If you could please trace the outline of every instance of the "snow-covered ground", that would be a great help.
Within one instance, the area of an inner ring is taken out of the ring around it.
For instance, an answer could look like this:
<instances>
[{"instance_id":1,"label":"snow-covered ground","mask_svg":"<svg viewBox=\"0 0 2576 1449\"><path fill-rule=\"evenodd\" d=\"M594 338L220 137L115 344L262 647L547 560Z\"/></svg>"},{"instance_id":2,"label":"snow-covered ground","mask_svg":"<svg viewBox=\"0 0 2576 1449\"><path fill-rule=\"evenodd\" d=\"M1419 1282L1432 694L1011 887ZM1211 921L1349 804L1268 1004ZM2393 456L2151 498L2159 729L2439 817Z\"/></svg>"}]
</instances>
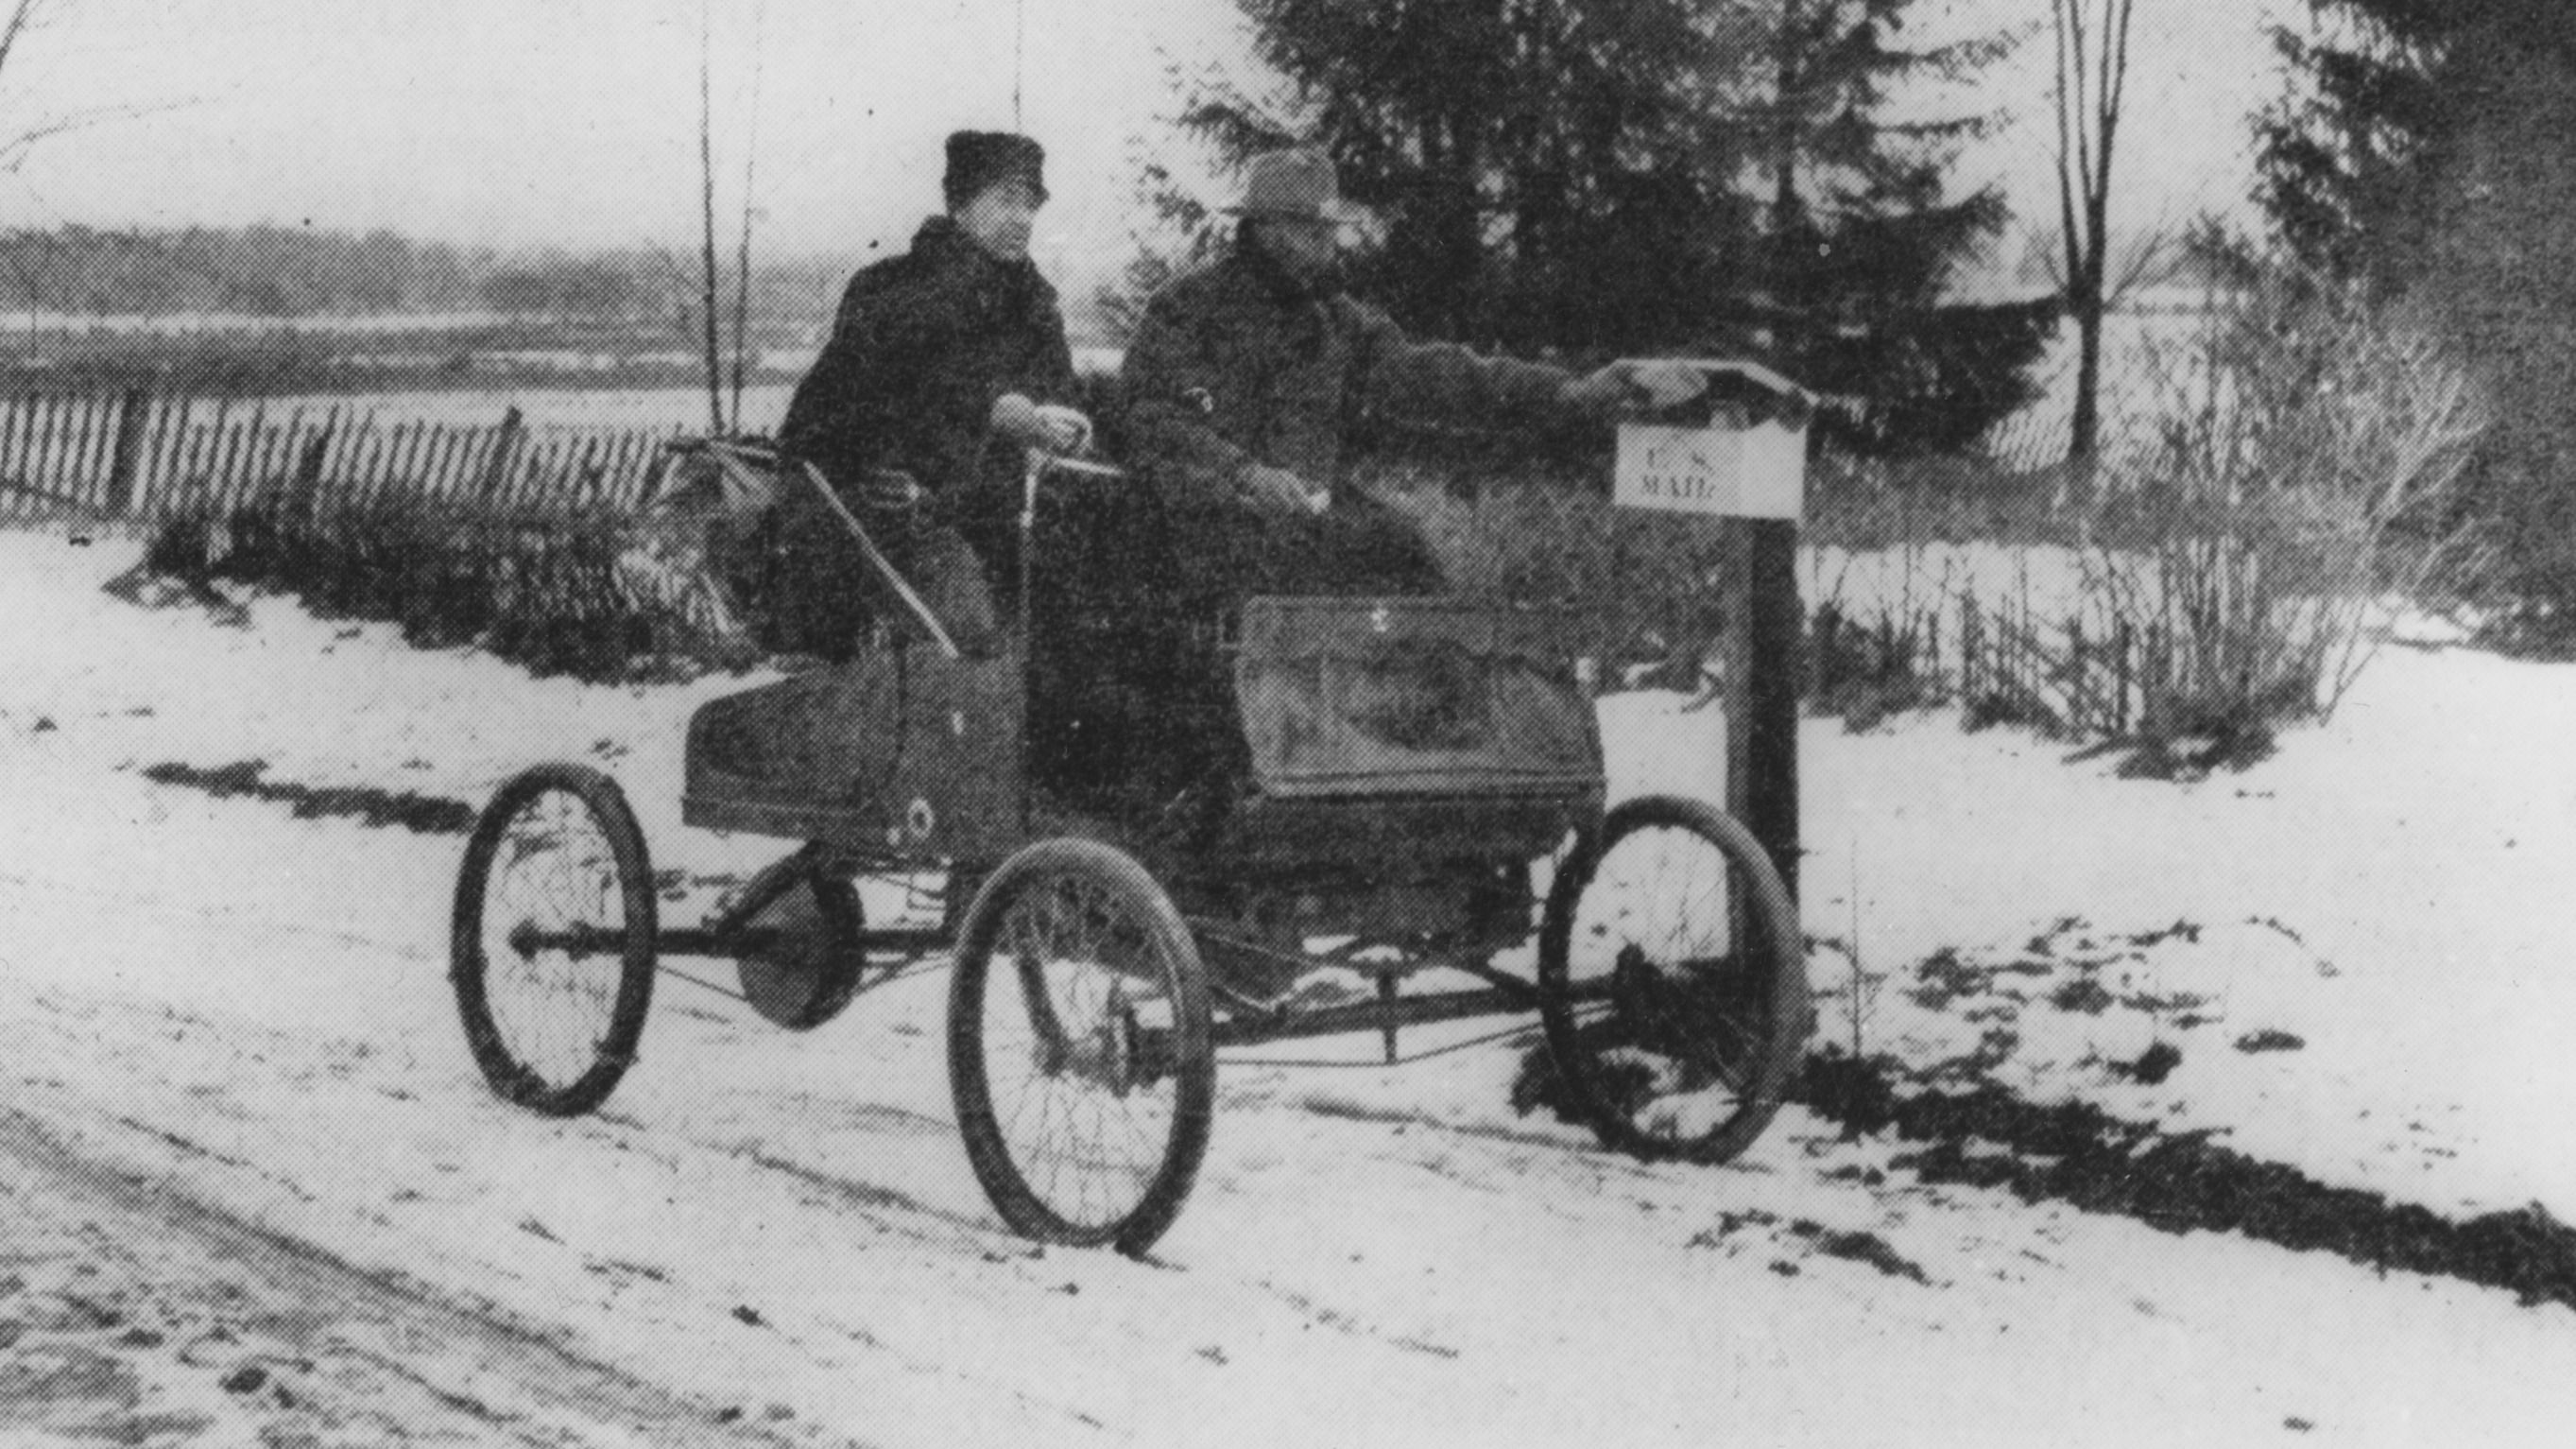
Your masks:
<instances>
[{"instance_id":1,"label":"snow-covered ground","mask_svg":"<svg viewBox=\"0 0 2576 1449\"><path fill-rule=\"evenodd\" d=\"M1497 1046L1398 1070L1225 1064L1213 1145L1193 1199L1149 1262L1031 1247L1000 1228L968 1172L947 1104L938 974L875 991L821 1031L785 1034L723 999L665 980L635 1069L599 1116L546 1122L493 1100L467 1058L444 976L447 902L462 841L147 781L144 767L264 762L270 779L481 800L511 771L546 757L590 760L625 783L661 867L740 874L776 847L682 830L676 819L681 722L734 680L627 690L531 680L510 666L254 600L245 625L101 595L136 546L18 533L0 547L0 1442L288 1442L1316 1445L2558 1443L2575 1402L2576 1312L2487 1289L1919 1179L1894 1138L1854 1140L1795 1107L1727 1169L1636 1165L1504 1102L1517 1052ZM1917 717L1862 736L1816 721L1803 738L1806 913L1826 1037L1851 1039L1849 942L1872 978L1859 1039L1923 1069L1964 1057L2024 1095L2213 1130L2240 1152L2457 1217L2534 1203L2576 1220L2576 1166L2565 1153L2576 979L2561 950L2576 847L2576 669L2401 647L2388 651L2330 727L2294 733L2256 770L2185 785L2127 780L2028 737ZM1604 709L1618 787L1672 789L1708 780L1716 720L1665 697L1621 696ZM2160 1042L2180 1056L2158 1083L2123 1069Z\"/></svg>"}]
</instances>

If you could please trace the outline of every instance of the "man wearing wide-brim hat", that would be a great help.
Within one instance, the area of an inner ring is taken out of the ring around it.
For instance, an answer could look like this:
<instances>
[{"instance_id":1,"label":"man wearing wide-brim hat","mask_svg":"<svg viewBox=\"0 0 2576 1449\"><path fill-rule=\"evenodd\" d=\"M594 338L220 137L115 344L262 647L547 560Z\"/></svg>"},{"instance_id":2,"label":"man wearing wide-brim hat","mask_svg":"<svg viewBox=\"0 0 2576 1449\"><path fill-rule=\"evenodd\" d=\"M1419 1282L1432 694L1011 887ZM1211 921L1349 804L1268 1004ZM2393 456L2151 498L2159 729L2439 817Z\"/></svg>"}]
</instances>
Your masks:
<instances>
[{"instance_id":1,"label":"man wearing wide-brim hat","mask_svg":"<svg viewBox=\"0 0 2576 1449\"><path fill-rule=\"evenodd\" d=\"M1631 400L1670 405L1701 390L1699 374L1681 365L1617 364L1587 375L1410 338L1386 314L1346 295L1332 277L1349 214L1329 158L1304 147L1256 156L1248 167L1231 244L1220 258L1174 280L1150 299L1121 367L1127 461L1150 479L1162 502L1176 575L1155 608L1186 626L1159 679L1133 681L1161 702L1139 725L1155 738L1138 756L1154 762L1162 786L1194 793L1214 810L1225 797L1225 771L1239 767L1239 729L1222 654L1206 645L1208 627L1250 595L1382 595L1436 593L1445 583L1438 558L1412 521L1350 480L1343 465L1351 424L1371 414L1504 429L1544 415L1613 413Z\"/></svg>"},{"instance_id":2,"label":"man wearing wide-brim hat","mask_svg":"<svg viewBox=\"0 0 2576 1449\"><path fill-rule=\"evenodd\" d=\"M1549 412L1609 414L1634 399L1668 403L1693 395L1703 386L1695 371L1676 365L1616 363L1587 375L1410 338L1385 313L1347 296L1332 280L1343 229L1350 219L1331 161L1319 151L1299 147L1256 156L1248 166L1234 242L1223 257L1170 283L1150 300L1121 370L1130 458L1157 481L1172 516L1188 609L1218 610L1253 593L1419 593L1441 587L1439 563L1411 523L1345 477L1344 452L1351 423L1370 414L1497 428Z\"/></svg>"},{"instance_id":3,"label":"man wearing wide-brim hat","mask_svg":"<svg viewBox=\"0 0 2576 1449\"><path fill-rule=\"evenodd\" d=\"M1047 199L1040 143L1020 134L968 130L947 137L942 212L923 222L906 253L860 270L848 285L827 343L794 393L780 435L790 457L816 465L968 654L991 654L1000 644L992 584L1009 582L1011 523L1025 446L1075 446L1089 428L1070 408L1075 380L1057 296L1027 255L1035 214ZM777 622L772 644L837 659L853 652L869 613L865 568L845 527L803 489L789 489L772 539L781 562L764 608Z\"/></svg>"}]
</instances>

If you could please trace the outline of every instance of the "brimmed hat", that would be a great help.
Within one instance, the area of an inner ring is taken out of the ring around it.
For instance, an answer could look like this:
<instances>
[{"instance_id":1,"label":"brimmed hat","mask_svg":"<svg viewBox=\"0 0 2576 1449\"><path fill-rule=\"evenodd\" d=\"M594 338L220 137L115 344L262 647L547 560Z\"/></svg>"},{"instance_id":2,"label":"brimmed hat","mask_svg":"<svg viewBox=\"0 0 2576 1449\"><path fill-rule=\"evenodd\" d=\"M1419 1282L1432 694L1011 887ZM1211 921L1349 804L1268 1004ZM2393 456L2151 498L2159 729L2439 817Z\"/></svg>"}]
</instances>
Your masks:
<instances>
[{"instance_id":1,"label":"brimmed hat","mask_svg":"<svg viewBox=\"0 0 2576 1449\"><path fill-rule=\"evenodd\" d=\"M952 206L970 199L1002 181L1014 179L1026 180L1043 203L1048 195L1043 179L1044 150L1034 139L1017 133L970 131L953 132L946 140L946 171L943 181L943 194Z\"/></svg>"},{"instance_id":2,"label":"brimmed hat","mask_svg":"<svg viewBox=\"0 0 2576 1449\"><path fill-rule=\"evenodd\" d=\"M1322 152L1309 148L1291 148L1255 155L1248 164L1242 200L1224 209L1228 213L1253 218L1338 222L1352 220L1353 209L1340 198L1335 166Z\"/></svg>"}]
</instances>

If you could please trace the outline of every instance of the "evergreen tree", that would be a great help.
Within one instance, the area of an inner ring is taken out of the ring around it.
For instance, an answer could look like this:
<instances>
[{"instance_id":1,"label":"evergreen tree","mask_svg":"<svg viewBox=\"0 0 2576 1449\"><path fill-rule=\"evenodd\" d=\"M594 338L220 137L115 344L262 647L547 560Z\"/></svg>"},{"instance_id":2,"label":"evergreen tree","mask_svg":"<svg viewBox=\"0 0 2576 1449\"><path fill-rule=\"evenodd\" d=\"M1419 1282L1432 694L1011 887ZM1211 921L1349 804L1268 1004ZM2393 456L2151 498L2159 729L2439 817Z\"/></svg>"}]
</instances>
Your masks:
<instances>
[{"instance_id":1,"label":"evergreen tree","mask_svg":"<svg viewBox=\"0 0 2576 1449\"><path fill-rule=\"evenodd\" d=\"M1908 0L1241 0L1261 59L1287 81L1285 107L1263 107L1224 87L1201 87L1180 120L1230 162L1302 135L1332 152L1349 195L1382 224L1352 261L1351 282L1415 330L1472 342L1587 354L1704 349L1761 351L1843 403L1829 415L1847 442L1873 450L1961 444L2031 396L2020 375L2045 343L2046 308L1963 311L1940 303L1950 268L2003 222L1998 194L1946 195L1947 165L1979 119L1889 121L1892 94L1909 80L1965 78L2004 44L2001 38L1915 50L1900 45Z\"/></svg>"},{"instance_id":2,"label":"evergreen tree","mask_svg":"<svg viewBox=\"0 0 2576 1449\"><path fill-rule=\"evenodd\" d=\"M1260 58L1288 81L1300 131L1333 153L1347 194L1384 222L1383 233L1354 261L1354 280L1410 327L1455 338L1546 344L1596 310L1579 298L1560 308L1536 308L1513 274L1548 275L1609 298L1630 291L1687 302L1701 290L1676 288L1689 269L1681 256L1602 258L1602 238L1677 211L1693 222L1709 219L1727 159L1692 96L1697 76L1740 64L1686 0L1585 3L1567 0L1242 0ZM1229 92L1201 93L1181 119L1233 161L1292 138L1277 117Z\"/></svg>"},{"instance_id":3,"label":"evergreen tree","mask_svg":"<svg viewBox=\"0 0 2576 1449\"><path fill-rule=\"evenodd\" d=\"M2282 36L2301 83L2265 127L2263 200L2285 242L2304 258L2435 317L2485 371L2498 419L2472 475L2478 498L2502 528L2508 566L2501 582L2576 643L2576 423L2563 398L2576 367L2576 202L2576 11L2560 0L2317 0L2319 37Z\"/></svg>"},{"instance_id":4,"label":"evergreen tree","mask_svg":"<svg viewBox=\"0 0 2576 1449\"><path fill-rule=\"evenodd\" d=\"M1913 0L1772 0L1747 16L1767 29L1768 73L1730 103L1770 197L1758 298L1786 309L1783 362L1808 384L1847 401L1833 419L1846 441L1865 451L1960 448L2037 394L2022 374L2044 346L2055 304L1970 308L1943 304L1943 292L1957 261L1998 233L2007 216L1999 189L1950 196L1946 177L1960 145L1985 129L1981 113L1894 121L1885 118L1899 86L1962 82L2006 51L2019 37L1996 34L1917 48L1900 43Z\"/></svg>"},{"instance_id":5,"label":"evergreen tree","mask_svg":"<svg viewBox=\"0 0 2576 1449\"><path fill-rule=\"evenodd\" d=\"M2293 83L2258 122L2259 199L2283 241L2303 261L2344 279L2376 274L2385 280L2414 268L2402 259L2421 252L2424 222L2412 173L2444 127L2442 95L2434 71L2455 36L2456 8L2423 0L2315 0L2316 24L2310 33L2276 26L2272 36Z\"/></svg>"}]
</instances>

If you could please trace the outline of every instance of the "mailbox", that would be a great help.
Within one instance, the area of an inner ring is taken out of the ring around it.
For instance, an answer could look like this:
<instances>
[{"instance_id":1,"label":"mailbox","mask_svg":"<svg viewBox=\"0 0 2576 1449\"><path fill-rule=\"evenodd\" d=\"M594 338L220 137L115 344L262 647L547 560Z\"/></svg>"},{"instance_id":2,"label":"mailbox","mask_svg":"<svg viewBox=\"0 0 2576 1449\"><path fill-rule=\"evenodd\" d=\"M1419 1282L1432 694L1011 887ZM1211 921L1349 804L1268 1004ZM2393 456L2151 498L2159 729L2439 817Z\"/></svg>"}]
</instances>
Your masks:
<instances>
[{"instance_id":1,"label":"mailbox","mask_svg":"<svg viewBox=\"0 0 2576 1449\"><path fill-rule=\"evenodd\" d=\"M1794 384L1755 364L1727 361L1693 361L1710 379L1708 391L1691 401L1620 424L1613 495L1618 506L1650 510L1796 522L1802 516L1804 467L1811 398Z\"/></svg>"}]
</instances>

